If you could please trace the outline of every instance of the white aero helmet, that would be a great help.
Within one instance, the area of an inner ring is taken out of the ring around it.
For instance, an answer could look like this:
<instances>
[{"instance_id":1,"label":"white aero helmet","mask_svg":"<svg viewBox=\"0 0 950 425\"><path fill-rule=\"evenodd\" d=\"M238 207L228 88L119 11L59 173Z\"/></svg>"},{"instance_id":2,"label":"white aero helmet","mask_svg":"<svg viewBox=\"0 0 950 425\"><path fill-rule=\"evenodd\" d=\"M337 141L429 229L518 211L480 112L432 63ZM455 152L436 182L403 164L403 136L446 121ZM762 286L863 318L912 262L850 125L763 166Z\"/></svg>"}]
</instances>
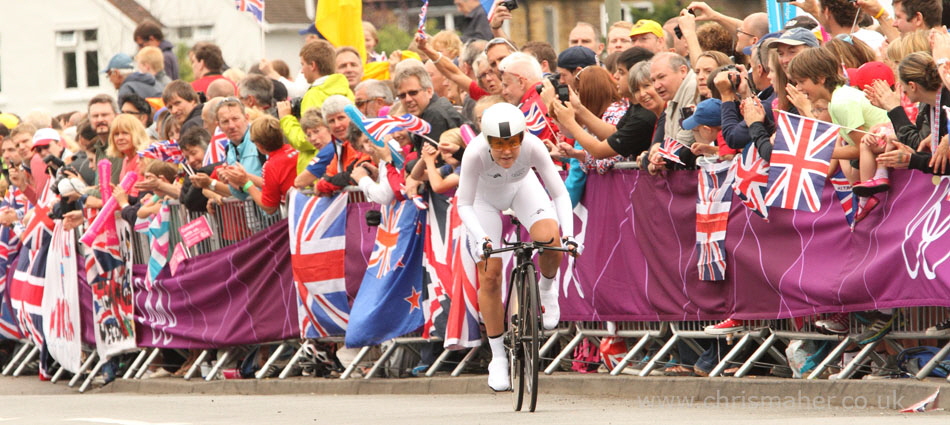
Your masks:
<instances>
[{"instance_id":1,"label":"white aero helmet","mask_svg":"<svg viewBox=\"0 0 950 425\"><path fill-rule=\"evenodd\" d=\"M483 114L480 129L485 136L507 138L523 133L526 127L526 121L523 112L517 107L508 103L498 103L486 109Z\"/></svg>"}]
</instances>

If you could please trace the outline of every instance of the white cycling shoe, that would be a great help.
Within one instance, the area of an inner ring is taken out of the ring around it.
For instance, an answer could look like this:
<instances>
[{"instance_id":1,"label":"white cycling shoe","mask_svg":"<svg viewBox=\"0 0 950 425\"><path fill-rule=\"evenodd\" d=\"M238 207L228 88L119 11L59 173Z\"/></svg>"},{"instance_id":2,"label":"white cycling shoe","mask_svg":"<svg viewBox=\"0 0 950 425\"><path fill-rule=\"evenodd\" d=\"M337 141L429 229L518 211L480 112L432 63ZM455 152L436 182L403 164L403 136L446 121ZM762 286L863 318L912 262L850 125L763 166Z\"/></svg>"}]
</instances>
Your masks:
<instances>
[{"instance_id":1,"label":"white cycling shoe","mask_svg":"<svg viewBox=\"0 0 950 425\"><path fill-rule=\"evenodd\" d=\"M559 322L560 313L557 286L555 283L548 291L540 290L540 300L543 308L542 319L544 329L548 330L555 329Z\"/></svg>"},{"instance_id":2,"label":"white cycling shoe","mask_svg":"<svg viewBox=\"0 0 950 425\"><path fill-rule=\"evenodd\" d=\"M488 370L489 374L488 379L488 384L491 389L497 392L506 391L510 389L509 363L507 357L496 357L491 360L488 366Z\"/></svg>"}]
</instances>

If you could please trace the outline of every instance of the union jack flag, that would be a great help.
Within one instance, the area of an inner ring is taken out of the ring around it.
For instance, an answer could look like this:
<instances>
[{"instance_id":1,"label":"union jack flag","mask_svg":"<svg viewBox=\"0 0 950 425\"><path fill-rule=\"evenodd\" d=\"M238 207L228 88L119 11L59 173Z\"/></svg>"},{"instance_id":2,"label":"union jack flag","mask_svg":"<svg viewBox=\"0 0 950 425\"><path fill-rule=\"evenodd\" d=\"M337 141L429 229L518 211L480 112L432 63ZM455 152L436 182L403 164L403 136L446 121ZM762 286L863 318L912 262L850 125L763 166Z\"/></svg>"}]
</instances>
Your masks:
<instances>
[{"instance_id":1,"label":"union jack flag","mask_svg":"<svg viewBox=\"0 0 950 425\"><path fill-rule=\"evenodd\" d=\"M452 267L452 230L449 225L449 216L454 212L450 200L441 194L428 191L429 199L427 211L427 222L423 264L426 272L423 277L426 293L426 297L423 304L424 309L425 323L423 329L423 338L444 337L445 333L446 316L451 306L449 295L453 272Z\"/></svg>"},{"instance_id":2,"label":"union jack flag","mask_svg":"<svg viewBox=\"0 0 950 425\"><path fill-rule=\"evenodd\" d=\"M292 188L289 194L288 223L290 235L291 260L298 297L298 320L302 338L317 338L345 334L350 318L350 311L344 279L345 237L347 194L343 193L333 197L309 197Z\"/></svg>"},{"instance_id":3,"label":"union jack flag","mask_svg":"<svg viewBox=\"0 0 950 425\"><path fill-rule=\"evenodd\" d=\"M767 205L813 212L819 211L821 204L821 194L830 165L830 161L839 127L833 124L790 114L780 111L777 121L777 132L770 160L769 181L769 188L765 198Z\"/></svg>"},{"instance_id":4,"label":"union jack flag","mask_svg":"<svg viewBox=\"0 0 950 425\"><path fill-rule=\"evenodd\" d=\"M420 11L419 18L418 33L425 35L425 25L427 17L428 0L423 0L423 4Z\"/></svg>"},{"instance_id":5,"label":"union jack flag","mask_svg":"<svg viewBox=\"0 0 950 425\"><path fill-rule=\"evenodd\" d=\"M445 331L444 348L451 350L456 350L479 346L481 342L479 323L478 287L477 280L476 263L468 247L471 241L457 212L457 198L453 198L453 207L448 226L452 229L452 260L451 303Z\"/></svg>"},{"instance_id":6,"label":"union jack flag","mask_svg":"<svg viewBox=\"0 0 950 425\"><path fill-rule=\"evenodd\" d=\"M683 165L685 165L680 159L678 152L685 146L673 137L666 137L658 149L659 154L663 157L667 159Z\"/></svg>"},{"instance_id":7,"label":"union jack flag","mask_svg":"<svg viewBox=\"0 0 950 425\"><path fill-rule=\"evenodd\" d=\"M759 156L758 151L752 143L742 150L740 158L734 162L735 175L733 187L736 194L743 204L764 219L768 220L768 209L764 199L768 182L769 163Z\"/></svg>"},{"instance_id":8,"label":"union jack flag","mask_svg":"<svg viewBox=\"0 0 950 425\"><path fill-rule=\"evenodd\" d=\"M13 309L20 326L20 330L38 346L43 346L44 342L42 301L45 280L47 255L52 238L54 224L48 215L49 210L48 205L51 196L49 189L52 179L47 184L42 197L25 218L28 224L20 236L22 243L10 287L10 298Z\"/></svg>"},{"instance_id":9,"label":"union jack flag","mask_svg":"<svg viewBox=\"0 0 950 425\"><path fill-rule=\"evenodd\" d=\"M544 113L538 103L534 103L526 113L526 126L529 131L536 136L538 136L544 131L547 124Z\"/></svg>"},{"instance_id":10,"label":"union jack flag","mask_svg":"<svg viewBox=\"0 0 950 425\"><path fill-rule=\"evenodd\" d=\"M417 134L428 134L431 130L431 126L428 122L410 114L406 114L401 116L387 116L376 118L365 118L363 122L365 129L377 140L383 140L384 136L396 131L405 130Z\"/></svg>"},{"instance_id":11,"label":"union jack flag","mask_svg":"<svg viewBox=\"0 0 950 425\"><path fill-rule=\"evenodd\" d=\"M9 295L7 289L10 276L7 270L13 270L10 266L15 263L19 249L19 239L11 227L4 226L0 228L0 339L20 339L24 337L20 331L17 319L13 311Z\"/></svg>"},{"instance_id":12,"label":"union jack flag","mask_svg":"<svg viewBox=\"0 0 950 425\"><path fill-rule=\"evenodd\" d=\"M368 267L352 307L350 324L344 341L347 347L359 347L375 345L387 340L412 332L420 328L424 322L422 293L423 270L422 265L425 219L424 213L413 205L411 201L403 200L382 206L382 219L377 231L376 246L368 263Z\"/></svg>"},{"instance_id":13,"label":"union jack flag","mask_svg":"<svg viewBox=\"0 0 950 425\"><path fill-rule=\"evenodd\" d=\"M700 280L711 281L718 281L725 280L726 260L725 238L733 190L732 188L734 173L729 172L733 162L724 162L714 163L706 161L696 161L701 168L698 181L698 193L696 219L697 236L697 249L699 253L698 269Z\"/></svg>"},{"instance_id":14,"label":"union jack flag","mask_svg":"<svg viewBox=\"0 0 950 425\"><path fill-rule=\"evenodd\" d=\"M229 141L226 135L221 131L220 127L216 127L213 135L210 141L203 160L202 162L202 166L206 166L212 164L225 161L226 159L226 148Z\"/></svg>"},{"instance_id":15,"label":"union jack flag","mask_svg":"<svg viewBox=\"0 0 950 425\"><path fill-rule=\"evenodd\" d=\"M97 351L102 358L108 358L136 348L134 326L131 271L132 272L130 241L132 240L131 227L122 219L113 219L94 239L86 255L86 275L93 294L93 308L96 344Z\"/></svg>"},{"instance_id":16,"label":"union jack flag","mask_svg":"<svg viewBox=\"0 0 950 425\"><path fill-rule=\"evenodd\" d=\"M852 184L845 176L842 170L839 167L835 174L829 178L834 188L836 195L840 202L845 214L845 218L850 226L853 230L855 217L859 206L858 198L853 195L852 188Z\"/></svg>"},{"instance_id":17,"label":"union jack flag","mask_svg":"<svg viewBox=\"0 0 950 425\"><path fill-rule=\"evenodd\" d=\"M247 12L251 13L259 24L263 24L264 16L265 0L235 0L235 5L238 11Z\"/></svg>"},{"instance_id":18,"label":"union jack flag","mask_svg":"<svg viewBox=\"0 0 950 425\"><path fill-rule=\"evenodd\" d=\"M179 164L185 160L181 149L177 142L168 140L152 143L143 150L138 152L139 157L148 158L175 164Z\"/></svg>"}]
</instances>

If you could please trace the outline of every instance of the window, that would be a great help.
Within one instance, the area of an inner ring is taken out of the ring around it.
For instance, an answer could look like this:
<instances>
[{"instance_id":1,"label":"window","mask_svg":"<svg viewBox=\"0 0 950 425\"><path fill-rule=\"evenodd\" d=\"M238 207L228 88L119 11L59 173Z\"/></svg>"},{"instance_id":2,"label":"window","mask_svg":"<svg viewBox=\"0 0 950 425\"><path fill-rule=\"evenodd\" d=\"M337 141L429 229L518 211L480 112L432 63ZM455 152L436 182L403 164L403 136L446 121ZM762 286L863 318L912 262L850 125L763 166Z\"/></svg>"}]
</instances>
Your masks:
<instances>
[{"instance_id":1,"label":"window","mask_svg":"<svg viewBox=\"0 0 950 425\"><path fill-rule=\"evenodd\" d=\"M193 36L193 27L179 27L177 30L178 38L181 39L191 39Z\"/></svg>"},{"instance_id":2,"label":"window","mask_svg":"<svg viewBox=\"0 0 950 425\"><path fill-rule=\"evenodd\" d=\"M98 55L98 31L94 29L71 31L59 31L56 35L56 45L59 49L63 76L63 87L67 89L95 87L99 87L100 71L100 63Z\"/></svg>"},{"instance_id":3,"label":"window","mask_svg":"<svg viewBox=\"0 0 950 425\"><path fill-rule=\"evenodd\" d=\"M207 25L209 26L201 26L195 27L194 32L194 38L197 40L202 40L204 41L213 39L213 26Z\"/></svg>"}]
</instances>

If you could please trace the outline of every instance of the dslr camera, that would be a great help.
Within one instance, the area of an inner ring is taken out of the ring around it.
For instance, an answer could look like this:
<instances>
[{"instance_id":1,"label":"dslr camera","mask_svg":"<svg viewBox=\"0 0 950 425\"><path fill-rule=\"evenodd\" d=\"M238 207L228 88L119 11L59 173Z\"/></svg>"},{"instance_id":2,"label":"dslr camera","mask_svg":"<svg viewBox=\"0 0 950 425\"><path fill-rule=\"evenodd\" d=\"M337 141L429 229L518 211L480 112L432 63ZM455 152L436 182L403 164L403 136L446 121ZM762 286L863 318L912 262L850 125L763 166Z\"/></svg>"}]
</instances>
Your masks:
<instances>
[{"instance_id":1,"label":"dslr camera","mask_svg":"<svg viewBox=\"0 0 950 425\"><path fill-rule=\"evenodd\" d=\"M500 6L502 6L506 7L509 11L512 11L518 8L518 5L516 0L507 0L499 3Z\"/></svg>"},{"instance_id":2,"label":"dslr camera","mask_svg":"<svg viewBox=\"0 0 950 425\"><path fill-rule=\"evenodd\" d=\"M563 103L566 103L570 101L570 91L567 85L560 83L559 77L557 74L553 74L546 77L550 82L554 88L558 99ZM543 85L537 85L536 88L537 93L540 94L543 89Z\"/></svg>"}]
</instances>

